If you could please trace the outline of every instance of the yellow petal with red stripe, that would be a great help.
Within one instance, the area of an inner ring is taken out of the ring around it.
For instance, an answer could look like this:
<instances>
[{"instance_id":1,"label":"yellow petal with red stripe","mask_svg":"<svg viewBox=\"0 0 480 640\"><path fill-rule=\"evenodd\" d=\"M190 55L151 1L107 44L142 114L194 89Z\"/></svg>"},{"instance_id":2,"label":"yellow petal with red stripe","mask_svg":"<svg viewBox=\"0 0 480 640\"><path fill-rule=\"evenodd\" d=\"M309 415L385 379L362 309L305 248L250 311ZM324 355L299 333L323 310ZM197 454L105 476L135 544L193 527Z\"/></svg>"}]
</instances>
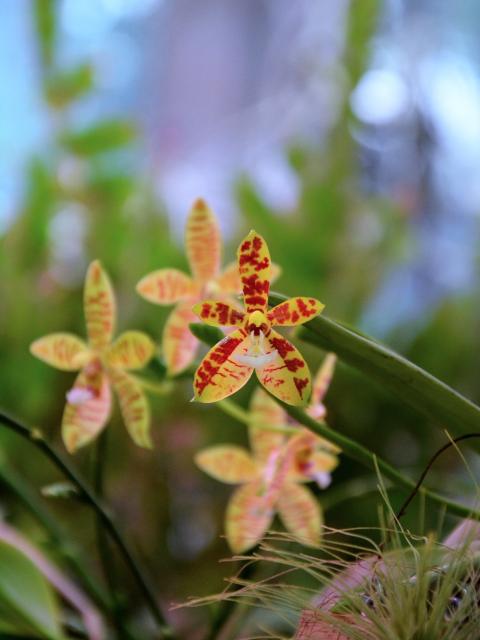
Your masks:
<instances>
[{"instance_id":1,"label":"yellow petal with red stripe","mask_svg":"<svg viewBox=\"0 0 480 640\"><path fill-rule=\"evenodd\" d=\"M107 363L112 367L118 367L131 370L143 368L153 356L155 349L155 345L151 339L145 334L139 331L126 331L118 337L109 349L107 355Z\"/></svg>"},{"instance_id":2,"label":"yellow petal with red stripe","mask_svg":"<svg viewBox=\"0 0 480 640\"><path fill-rule=\"evenodd\" d=\"M67 450L72 453L93 440L105 426L110 416L111 408L111 392L107 377L100 368L94 369L91 373L87 371L90 365L78 375L73 387L67 396L70 400L66 404L62 420L62 436Z\"/></svg>"},{"instance_id":3,"label":"yellow petal with red stripe","mask_svg":"<svg viewBox=\"0 0 480 640\"><path fill-rule=\"evenodd\" d=\"M263 237L252 230L241 243L237 252L239 270L243 291L245 307L249 313L258 310L263 312L267 309L270 280L271 262L268 247Z\"/></svg>"},{"instance_id":4,"label":"yellow petal with red stripe","mask_svg":"<svg viewBox=\"0 0 480 640\"><path fill-rule=\"evenodd\" d=\"M253 368L235 361L236 356L245 354L248 350L249 340L243 329L237 329L218 343L209 351L200 364L194 376L194 389L195 399L201 402L215 402L231 395L245 385L253 372Z\"/></svg>"},{"instance_id":5,"label":"yellow petal with red stripe","mask_svg":"<svg viewBox=\"0 0 480 640\"><path fill-rule=\"evenodd\" d=\"M205 473L220 481L231 484L242 484L254 480L258 471L255 462L249 453L241 447L232 445L219 445L202 450L195 455L195 462Z\"/></svg>"},{"instance_id":6,"label":"yellow petal with red stripe","mask_svg":"<svg viewBox=\"0 0 480 640\"><path fill-rule=\"evenodd\" d=\"M142 278L136 287L137 292L144 298L153 303L163 305L170 305L186 299L192 298L198 292L191 278L180 270L167 268L154 271Z\"/></svg>"},{"instance_id":7,"label":"yellow petal with red stripe","mask_svg":"<svg viewBox=\"0 0 480 640\"><path fill-rule=\"evenodd\" d=\"M191 303L179 303L170 314L164 327L162 342L162 350L164 359L167 366L167 371L169 375L175 375L181 372L193 362L199 343L198 339L192 334L189 328L189 324L197 321L197 317L191 309Z\"/></svg>"},{"instance_id":8,"label":"yellow petal with red stripe","mask_svg":"<svg viewBox=\"0 0 480 640\"><path fill-rule=\"evenodd\" d=\"M84 309L90 346L97 349L101 349L110 343L114 332L116 319L116 305L112 286L109 278L98 260L90 264L87 272L84 291Z\"/></svg>"},{"instance_id":9,"label":"yellow petal with red stripe","mask_svg":"<svg viewBox=\"0 0 480 640\"><path fill-rule=\"evenodd\" d=\"M314 298L302 297L294 297L274 307L268 312L267 317L273 325L288 326L296 326L307 322L316 316L324 309L324 305Z\"/></svg>"},{"instance_id":10,"label":"yellow petal with red stripe","mask_svg":"<svg viewBox=\"0 0 480 640\"><path fill-rule=\"evenodd\" d=\"M85 342L76 336L68 333L61 332L48 335L38 339L31 344L30 349L31 353L39 359L56 368L65 371L75 371L79 369L87 362L91 355Z\"/></svg>"},{"instance_id":11,"label":"yellow petal with red stripe","mask_svg":"<svg viewBox=\"0 0 480 640\"><path fill-rule=\"evenodd\" d=\"M194 279L200 283L204 283L214 278L219 273L221 254L221 243L220 232L217 219L212 211L202 199L198 199L194 203L187 220L185 241L186 247L186 252Z\"/></svg>"},{"instance_id":12,"label":"yellow petal with red stripe","mask_svg":"<svg viewBox=\"0 0 480 640\"><path fill-rule=\"evenodd\" d=\"M332 380L337 358L334 353L329 353L325 358L315 377L313 382L312 395L311 409L313 417L317 417L317 419L321 419L325 416L326 412L322 404L321 404L327 392ZM321 405L316 411L314 410L317 405ZM323 407L323 415L321 415L322 411Z\"/></svg>"},{"instance_id":13,"label":"yellow petal with red stripe","mask_svg":"<svg viewBox=\"0 0 480 640\"><path fill-rule=\"evenodd\" d=\"M275 350L278 356L263 368L257 370L257 376L262 385L273 395L288 404L298 406L306 405L310 397L311 391L311 378L308 366L299 351L284 337L272 330L266 341L270 346L269 351Z\"/></svg>"},{"instance_id":14,"label":"yellow petal with red stripe","mask_svg":"<svg viewBox=\"0 0 480 640\"><path fill-rule=\"evenodd\" d=\"M211 291L226 294L241 294L242 290L242 283L240 277L238 263L236 262L229 263L223 270L220 275L216 277L212 283Z\"/></svg>"},{"instance_id":15,"label":"yellow petal with red stripe","mask_svg":"<svg viewBox=\"0 0 480 640\"><path fill-rule=\"evenodd\" d=\"M314 546L318 545L320 541L323 521L323 514L317 501L308 489L303 486L292 483L285 483L279 496L276 506L280 517L287 530L295 536L298 540L304 544Z\"/></svg>"},{"instance_id":16,"label":"yellow petal with red stripe","mask_svg":"<svg viewBox=\"0 0 480 640\"><path fill-rule=\"evenodd\" d=\"M257 544L267 531L273 519L274 511L271 499L264 493L260 482L251 482L237 489L232 496L227 507L225 525L226 536L230 547L234 553L243 553Z\"/></svg>"},{"instance_id":17,"label":"yellow petal with red stripe","mask_svg":"<svg viewBox=\"0 0 480 640\"><path fill-rule=\"evenodd\" d=\"M258 463L262 464L266 462L273 451L283 445L286 439L283 433L265 428L270 425L278 427L286 424L286 415L282 408L264 391L260 388L256 388L250 403L250 411L249 438L254 456Z\"/></svg>"},{"instance_id":18,"label":"yellow petal with red stripe","mask_svg":"<svg viewBox=\"0 0 480 640\"><path fill-rule=\"evenodd\" d=\"M209 325L216 326L242 326L246 317L244 312L240 311L230 304L221 301L211 300L207 300L195 305L192 310L202 321Z\"/></svg>"},{"instance_id":19,"label":"yellow petal with red stripe","mask_svg":"<svg viewBox=\"0 0 480 640\"><path fill-rule=\"evenodd\" d=\"M127 429L134 442L139 446L146 448L152 448L152 444L150 434L150 409L146 398L142 388L138 382L125 372L119 369L112 369L109 374L119 399L120 407L123 419Z\"/></svg>"}]
</instances>

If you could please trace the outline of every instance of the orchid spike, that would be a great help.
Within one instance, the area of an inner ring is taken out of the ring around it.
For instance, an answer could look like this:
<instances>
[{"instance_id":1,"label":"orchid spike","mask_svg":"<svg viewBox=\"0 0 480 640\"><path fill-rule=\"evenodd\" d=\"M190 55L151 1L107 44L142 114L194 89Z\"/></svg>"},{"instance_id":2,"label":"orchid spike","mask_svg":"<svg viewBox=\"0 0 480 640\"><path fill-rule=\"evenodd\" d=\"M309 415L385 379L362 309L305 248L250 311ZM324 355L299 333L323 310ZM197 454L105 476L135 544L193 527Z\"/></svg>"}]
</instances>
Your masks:
<instances>
[{"instance_id":1,"label":"orchid spike","mask_svg":"<svg viewBox=\"0 0 480 640\"><path fill-rule=\"evenodd\" d=\"M150 414L148 404L141 386L127 371L141 369L153 356L155 347L153 341L144 333L137 331L125 331L112 343L116 317L116 308L113 290L108 276L98 260L90 264L87 272L84 291L84 308L87 330L88 342L68 333L54 333L41 338L32 343L30 350L32 354L53 367L66 371L80 371L71 390L67 394L67 400L62 421L62 435L67 451L73 452L93 440L105 426L111 413L111 386L118 395L123 419L132 438L137 445L148 448L152 447L150 436Z\"/></svg>"},{"instance_id":2,"label":"orchid spike","mask_svg":"<svg viewBox=\"0 0 480 640\"><path fill-rule=\"evenodd\" d=\"M169 375L175 375L191 364L198 350L199 342L189 329L189 324L196 321L196 317L192 310L192 305L210 295L219 296L224 302L241 293L242 287L236 263L230 263L221 271L221 237L218 222L213 212L202 199L197 199L192 206L186 225L185 247L192 276L188 275L179 270L167 268L154 271L143 277L137 285L137 292L148 301L160 305L175 305L165 325L162 340L162 349ZM280 271L275 267L276 276Z\"/></svg>"},{"instance_id":3,"label":"orchid spike","mask_svg":"<svg viewBox=\"0 0 480 640\"><path fill-rule=\"evenodd\" d=\"M244 312L220 300L207 300L196 305L193 310L205 323L216 326L235 327L233 331L210 350L200 364L194 378L194 393L197 400L203 402L216 402L234 393L246 384L254 370L261 384L276 397L290 405L306 405L311 395L311 378L307 364L300 353L292 343L274 330L273 326L291 327L305 323L320 313L325 306L314 298L304 297L292 298L268 310L268 298L271 276L271 262L268 247L264 239L252 230L242 242L238 250L238 267L243 289Z\"/></svg>"},{"instance_id":4,"label":"orchid spike","mask_svg":"<svg viewBox=\"0 0 480 640\"><path fill-rule=\"evenodd\" d=\"M231 484L240 484L232 496L226 511L225 526L227 540L234 553L242 553L255 545L264 535L271 525L274 515L278 513L286 528L304 544L315 545L320 542L323 518L321 507L308 489L303 484L314 480L322 489L330 485L330 473L338 465L338 448L304 428L299 427L298 432L289 437L274 428L288 425L288 417L285 411L267 394L261 389L256 389L250 405L249 437L251 452L239 446L221 445L210 447L200 451L195 458L197 465L215 479ZM328 368L331 372L332 357L327 356ZM324 394L329 385L323 384ZM312 403L307 410L315 408ZM320 371L325 373L325 365Z\"/></svg>"}]
</instances>

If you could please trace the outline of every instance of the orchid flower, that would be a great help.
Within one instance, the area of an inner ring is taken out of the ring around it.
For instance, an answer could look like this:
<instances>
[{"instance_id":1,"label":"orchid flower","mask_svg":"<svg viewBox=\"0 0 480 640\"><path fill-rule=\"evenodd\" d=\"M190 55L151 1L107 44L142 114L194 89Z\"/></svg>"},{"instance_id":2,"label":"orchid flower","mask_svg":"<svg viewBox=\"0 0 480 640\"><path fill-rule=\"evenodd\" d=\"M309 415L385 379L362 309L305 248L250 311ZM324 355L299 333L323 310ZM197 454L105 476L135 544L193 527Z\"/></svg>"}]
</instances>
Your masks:
<instances>
[{"instance_id":1,"label":"orchid flower","mask_svg":"<svg viewBox=\"0 0 480 640\"><path fill-rule=\"evenodd\" d=\"M193 310L205 323L215 326L235 327L236 329L211 349L199 365L194 378L195 399L204 402L215 402L232 394L244 386L255 370L260 383L272 394L287 404L304 405L308 402L311 392L311 376L307 365L299 351L284 337L275 331L272 326L296 326L309 321L323 310L324 305L314 298L304 297L293 298L267 310L270 283L271 263L268 247L264 239L252 230L239 246L238 253L238 267L243 289L243 296L246 313L222 301L208 300L196 305Z\"/></svg>"},{"instance_id":2,"label":"orchid flower","mask_svg":"<svg viewBox=\"0 0 480 640\"><path fill-rule=\"evenodd\" d=\"M84 309L88 339L88 343L71 333L54 333L36 340L30 348L32 354L55 368L65 371L80 371L71 390L67 394L67 400L62 421L62 436L68 452L72 452L93 440L105 426L110 416L112 400L111 391L112 385L118 396L122 415L128 431L136 444L143 447L151 448L149 407L141 386L127 371L143 368L155 352L154 342L145 334L138 331L125 331L112 343L116 318L116 306L113 290L108 276L98 260L89 265L86 277L84 291Z\"/></svg>"},{"instance_id":3,"label":"orchid flower","mask_svg":"<svg viewBox=\"0 0 480 640\"><path fill-rule=\"evenodd\" d=\"M280 430L274 428L288 425L288 419L284 410L260 388L253 395L250 411L249 437L252 452L236 445L218 445L201 450L195 457L197 465L212 477L226 483L242 485L233 493L227 508L225 526L228 543L235 553L242 553L256 544L268 530L277 511L286 528L304 544L317 545L321 538L322 512L317 500L302 484L315 480L322 489L330 483L330 472L338 465L338 448L302 427L290 439ZM331 373L334 360L330 354L316 377L313 394L316 398L308 410L317 411L328 386L327 378Z\"/></svg>"},{"instance_id":4,"label":"orchid flower","mask_svg":"<svg viewBox=\"0 0 480 640\"><path fill-rule=\"evenodd\" d=\"M190 265L192 277L179 270L170 268L156 270L145 276L137 285L137 290L140 295L150 302L161 305L176 305L166 322L162 340L162 349L169 375L175 375L192 363L200 342L189 330L189 324L197 319L192 310L192 305L210 295L217 295L226 300L231 296L238 295L242 288L236 262L228 264L223 271L220 270L221 254L221 238L218 223L212 211L201 198L194 202L187 221L185 244L188 261Z\"/></svg>"}]
</instances>

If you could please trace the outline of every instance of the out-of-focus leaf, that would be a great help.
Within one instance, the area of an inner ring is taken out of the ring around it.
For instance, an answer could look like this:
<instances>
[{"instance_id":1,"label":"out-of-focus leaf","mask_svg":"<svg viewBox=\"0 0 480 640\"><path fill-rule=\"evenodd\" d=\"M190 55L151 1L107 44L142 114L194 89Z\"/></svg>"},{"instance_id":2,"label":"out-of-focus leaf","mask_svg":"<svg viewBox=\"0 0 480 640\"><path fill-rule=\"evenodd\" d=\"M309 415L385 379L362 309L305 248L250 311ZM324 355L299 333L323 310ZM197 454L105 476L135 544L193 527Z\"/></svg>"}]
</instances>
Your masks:
<instances>
[{"instance_id":1,"label":"out-of-focus leaf","mask_svg":"<svg viewBox=\"0 0 480 640\"><path fill-rule=\"evenodd\" d=\"M34 0L34 20L37 33L41 56L42 61L45 67L51 66L53 59L56 36L56 18L57 0Z\"/></svg>"},{"instance_id":2,"label":"out-of-focus leaf","mask_svg":"<svg viewBox=\"0 0 480 640\"><path fill-rule=\"evenodd\" d=\"M128 145L135 137L136 133L134 127L130 122L122 120L108 120L92 126L77 132L65 132L60 136L60 141L68 150L77 155L84 156L110 151Z\"/></svg>"},{"instance_id":3,"label":"out-of-focus leaf","mask_svg":"<svg viewBox=\"0 0 480 640\"><path fill-rule=\"evenodd\" d=\"M53 107L60 108L79 98L88 92L93 87L93 70L91 64L81 64L71 70L52 74L46 79L45 88L45 95L48 102Z\"/></svg>"},{"instance_id":4,"label":"out-of-focus leaf","mask_svg":"<svg viewBox=\"0 0 480 640\"><path fill-rule=\"evenodd\" d=\"M225 337L221 330L216 327L210 326L203 323L190 323L189 327L194 336L204 343L212 346L214 345Z\"/></svg>"},{"instance_id":5,"label":"out-of-focus leaf","mask_svg":"<svg viewBox=\"0 0 480 640\"><path fill-rule=\"evenodd\" d=\"M19 551L5 542L0 542L0 608L2 621L10 630L14 629L17 634L33 635L40 638L45 638L49 640L59 640L64 637L61 630L57 605L52 591L48 583L32 562Z\"/></svg>"}]
</instances>

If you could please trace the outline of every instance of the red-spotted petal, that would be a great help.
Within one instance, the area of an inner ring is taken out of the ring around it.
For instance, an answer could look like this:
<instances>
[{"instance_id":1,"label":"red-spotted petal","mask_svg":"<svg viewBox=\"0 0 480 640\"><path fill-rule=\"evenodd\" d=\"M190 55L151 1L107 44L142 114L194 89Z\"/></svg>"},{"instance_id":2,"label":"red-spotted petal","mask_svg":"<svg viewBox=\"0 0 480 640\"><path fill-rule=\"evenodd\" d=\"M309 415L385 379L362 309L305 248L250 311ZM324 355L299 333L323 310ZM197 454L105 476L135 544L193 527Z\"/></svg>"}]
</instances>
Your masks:
<instances>
[{"instance_id":1,"label":"red-spotted petal","mask_svg":"<svg viewBox=\"0 0 480 640\"><path fill-rule=\"evenodd\" d=\"M325 358L314 379L313 383L311 404L313 410L316 406L321 404L327 392L332 379L337 359L335 353L329 353ZM313 411L315 417L318 419L325 417L325 410L320 416L321 410Z\"/></svg>"},{"instance_id":2,"label":"red-spotted petal","mask_svg":"<svg viewBox=\"0 0 480 640\"><path fill-rule=\"evenodd\" d=\"M164 327L162 342L162 350L167 369L169 375L175 375L181 372L193 362L199 343L198 339L192 334L189 328L189 324L197 321L197 317L191 309L191 303L180 303L173 309L168 318Z\"/></svg>"},{"instance_id":3,"label":"red-spotted petal","mask_svg":"<svg viewBox=\"0 0 480 640\"><path fill-rule=\"evenodd\" d=\"M145 334L139 331L126 331L115 341L109 349L106 358L109 366L133 370L143 368L153 356L155 349L155 345L151 339Z\"/></svg>"},{"instance_id":4,"label":"red-spotted petal","mask_svg":"<svg viewBox=\"0 0 480 640\"><path fill-rule=\"evenodd\" d=\"M273 330L266 340L270 344L270 350L277 351L277 357L263 368L257 370L257 376L262 385L273 395L288 404L299 406L304 405L308 402L311 392L311 378L309 369L303 357L293 344Z\"/></svg>"},{"instance_id":5,"label":"red-spotted petal","mask_svg":"<svg viewBox=\"0 0 480 640\"><path fill-rule=\"evenodd\" d=\"M189 261L194 279L200 283L204 283L212 279L218 274L220 265L221 253L221 241L219 228L217 220L211 209L207 205L204 200L198 199L194 203L188 218L186 228L186 235L185 239L187 256Z\"/></svg>"},{"instance_id":6,"label":"red-spotted petal","mask_svg":"<svg viewBox=\"0 0 480 640\"><path fill-rule=\"evenodd\" d=\"M114 295L111 283L109 278L98 260L90 264L87 272L84 291L84 308L88 335L90 345L96 349L103 349L110 343L115 329L116 313L116 307Z\"/></svg>"},{"instance_id":7,"label":"red-spotted petal","mask_svg":"<svg viewBox=\"0 0 480 640\"><path fill-rule=\"evenodd\" d=\"M323 521L322 511L317 501L308 489L301 485L288 482L284 485L277 501L276 507L281 519L288 531L304 544L315 546L319 544L321 537L321 532Z\"/></svg>"},{"instance_id":8,"label":"red-spotted petal","mask_svg":"<svg viewBox=\"0 0 480 640\"><path fill-rule=\"evenodd\" d=\"M252 230L241 243L237 252L239 269L243 290L245 307L249 313L258 310L263 312L267 309L270 280L271 262L268 247L263 237Z\"/></svg>"},{"instance_id":9,"label":"red-spotted petal","mask_svg":"<svg viewBox=\"0 0 480 640\"><path fill-rule=\"evenodd\" d=\"M195 456L195 462L203 471L219 481L232 484L242 484L254 480L258 474L257 466L251 455L244 449L238 446L230 445L219 445L199 451Z\"/></svg>"},{"instance_id":10,"label":"red-spotted petal","mask_svg":"<svg viewBox=\"0 0 480 640\"><path fill-rule=\"evenodd\" d=\"M204 323L214 326L242 326L245 319L245 313L240 311L230 304L221 301L211 300L207 300L195 305L192 310Z\"/></svg>"},{"instance_id":11,"label":"red-spotted petal","mask_svg":"<svg viewBox=\"0 0 480 640\"><path fill-rule=\"evenodd\" d=\"M249 340L243 329L237 329L218 343L209 351L200 364L194 376L194 387L195 399L201 402L215 402L231 395L245 385L253 371L252 367L241 364L235 360L237 355L242 355L248 350Z\"/></svg>"},{"instance_id":12,"label":"red-spotted petal","mask_svg":"<svg viewBox=\"0 0 480 640\"><path fill-rule=\"evenodd\" d=\"M142 388L138 382L128 374L120 369L112 369L109 373L109 375L119 399L120 407L123 419L127 429L134 442L138 445L145 448L151 448L152 444L150 434L150 411L148 403Z\"/></svg>"},{"instance_id":13,"label":"red-spotted petal","mask_svg":"<svg viewBox=\"0 0 480 640\"><path fill-rule=\"evenodd\" d=\"M71 453L93 440L105 426L109 418L111 409L111 392L107 378L99 366L92 364L83 369L77 377L72 389L67 395L68 400L64 412L62 422L62 435L66 448Z\"/></svg>"},{"instance_id":14,"label":"red-spotted petal","mask_svg":"<svg viewBox=\"0 0 480 640\"><path fill-rule=\"evenodd\" d=\"M296 481L303 482L315 481L320 485L325 484L326 480L326 475L335 469L338 464L338 459L336 455L339 449L324 439L314 434L307 429L301 428L298 433L289 439L287 446L290 458L289 474L289 478Z\"/></svg>"},{"instance_id":15,"label":"red-spotted petal","mask_svg":"<svg viewBox=\"0 0 480 640\"><path fill-rule=\"evenodd\" d=\"M269 495L264 492L260 482L251 482L237 489L232 496L227 507L225 526L227 540L230 547L234 553L243 553L255 545L264 536L272 521L274 513L273 505Z\"/></svg>"},{"instance_id":16,"label":"red-spotted petal","mask_svg":"<svg viewBox=\"0 0 480 640\"><path fill-rule=\"evenodd\" d=\"M268 312L267 317L273 325L288 326L294 326L302 324L310 320L320 313L324 309L324 305L314 298L302 297L294 297L274 307Z\"/></svg>"},{"instance_id":17,"label":"red-spotted petal","mask_svg":"<svg viewBox=\"0 0 480 640\"><path fill-rule=\"evenodd\" d=\"M136 287L137 292L148 301L162 305L170 305L186 299L192 298L198 293L198 289L194 284L191 278L179 270L167 268L154 271L142 278Z\"/></svg>"},{"instance_id":18,"label":"red-spotted petal","mask_svg":"<svg viewBox=\"0 0 480 640\"><path fill-rule=\"evenodd\" d=\"M75 371L81 368L91 356L89 351L85 342L73 334L65 333L54 333L38 339L31 344L30 350L33 355L50 365L58 369L65 371Z\"/></svg>"},{"instance_id":19,"label":"red-spotted petal","mask_svg":"<svg viewBox=\"0 0 480 640\"><path fill-rule=\"evenodd\" d=\"M261 388L257 388L254 393L250 405L250 413L249 436L252 449L255 458L259 464L265 463L272 452L282 446L285 442L285 436L283 433L265 428L270 425L278 427L283 426L287 423L286 415L282 408Z\"/></svg>"}]
</instances>

